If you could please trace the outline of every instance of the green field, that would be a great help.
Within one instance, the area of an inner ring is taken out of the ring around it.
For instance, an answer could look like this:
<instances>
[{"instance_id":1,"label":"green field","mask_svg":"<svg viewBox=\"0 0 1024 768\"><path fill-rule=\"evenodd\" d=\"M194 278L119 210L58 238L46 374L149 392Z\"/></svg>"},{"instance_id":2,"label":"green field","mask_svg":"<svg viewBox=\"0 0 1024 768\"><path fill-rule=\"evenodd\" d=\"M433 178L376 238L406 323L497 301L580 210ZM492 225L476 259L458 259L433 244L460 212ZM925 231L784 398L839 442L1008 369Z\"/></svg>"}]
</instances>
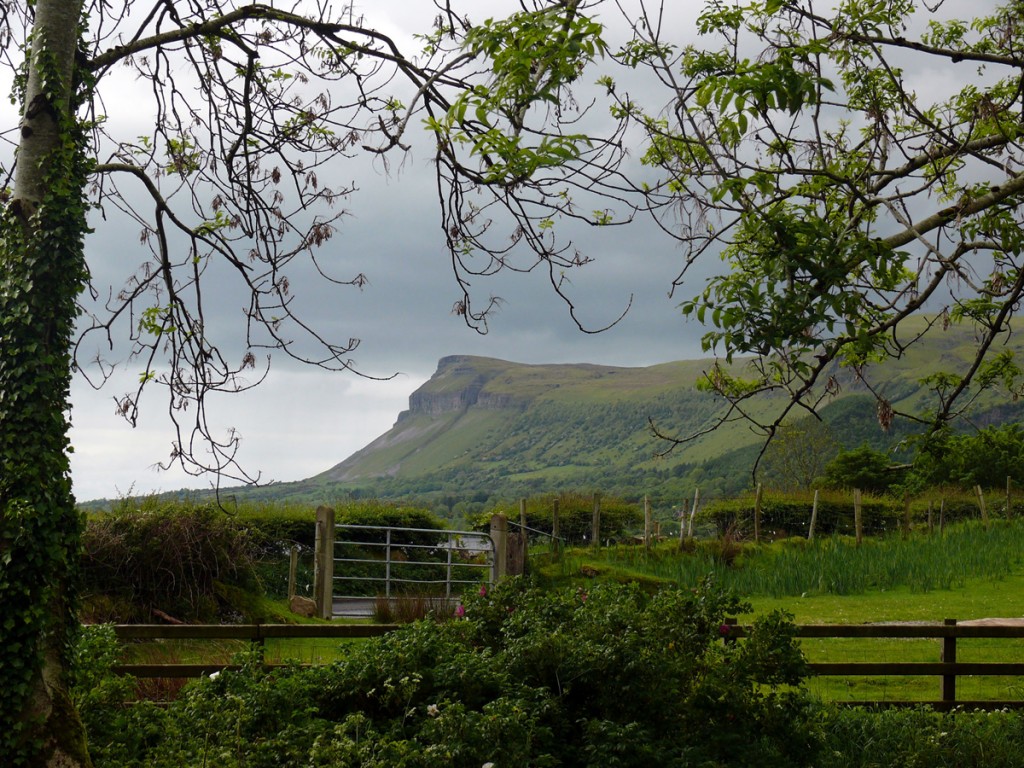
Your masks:
<instances>
[{"instance_id":1,"label":"green field","mask_svg":"<svg viewBox=\"0 0 1024 768\"><path fill-rule=\"evenodd\" d=\"M989 529L975 522L951 526L943 537L918 534L907 539L896 536L867 541L860 547L844 536L809 543L789 540L768 545L743 547L725 562L720 542L705 542L690 553L681 555L677 542L663 542L649 552L639 546L621 546L599 550L571 549L557 562L548 562L537 569L539 578L548 582L584 585L593 580L639 581L652 587L669 582L690 587L707 574L751 600L754 616L779 608L790 613L797 624L853 624L907 622L941 623L946 618L961 620L1000 617L1024 617L1024 523L996 522ZM802 647L811 662L939 662L939 639L858 639L803 639ZM930 700L938 698L939 681L936 677L838 678L811 678L807 687L824 700ZM1024 640L961 639L958 643L958 662L1019 662L1024 656ZM1024 680L1014 677L974 677L958 679L958 700L1024 699ZM741 624L753 616L740 616Z\"/></svg>"}]
</instances>

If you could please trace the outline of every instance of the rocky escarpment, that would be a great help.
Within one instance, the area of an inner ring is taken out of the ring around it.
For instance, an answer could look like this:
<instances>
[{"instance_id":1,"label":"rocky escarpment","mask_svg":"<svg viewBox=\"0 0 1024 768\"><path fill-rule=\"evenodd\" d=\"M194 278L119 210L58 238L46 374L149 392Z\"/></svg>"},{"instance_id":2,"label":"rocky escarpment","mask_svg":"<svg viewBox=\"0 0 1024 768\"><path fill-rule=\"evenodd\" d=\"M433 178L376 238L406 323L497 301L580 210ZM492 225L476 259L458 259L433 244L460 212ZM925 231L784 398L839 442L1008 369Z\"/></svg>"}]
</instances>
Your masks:
<instances>
[{"instance_id":1,"label":"rocky escarpment","mask_svg":"<svg viewBox=\"0 0 1024 768\"><path fill-rule=\"evenodd\" d=\"M510 364L503 361L467 356L448 356L440 359L436 373L427 382L409 396L409 410L400 413L398 421L413 415L439 416L450 413L461 412L471 407L486 409L499 409L513 407L519 404L517 398L508 393L489 391L487 385L497 376L506 370Z\"/></svg>"}]
</instances>

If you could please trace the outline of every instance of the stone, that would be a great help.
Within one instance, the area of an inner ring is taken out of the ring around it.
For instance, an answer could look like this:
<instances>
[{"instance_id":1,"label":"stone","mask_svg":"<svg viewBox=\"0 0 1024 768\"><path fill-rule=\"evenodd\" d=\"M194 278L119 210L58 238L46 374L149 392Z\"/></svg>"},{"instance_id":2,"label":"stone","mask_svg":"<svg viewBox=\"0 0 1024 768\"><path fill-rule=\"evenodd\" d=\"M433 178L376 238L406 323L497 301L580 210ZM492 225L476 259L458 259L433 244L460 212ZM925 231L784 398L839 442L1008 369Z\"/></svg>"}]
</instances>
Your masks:
<instances>
[{"instance_id":1,"label":"stone","mask_svg":"<svg viewBox=\"0 0 1024 768\"><path fill-rule=\"evenodd\" d=\"M314 617L316 610L316 604L312 599L296 595L291 598L289 604L290 611L296 614L309 618Z\"/></svg>"}]
</instances>

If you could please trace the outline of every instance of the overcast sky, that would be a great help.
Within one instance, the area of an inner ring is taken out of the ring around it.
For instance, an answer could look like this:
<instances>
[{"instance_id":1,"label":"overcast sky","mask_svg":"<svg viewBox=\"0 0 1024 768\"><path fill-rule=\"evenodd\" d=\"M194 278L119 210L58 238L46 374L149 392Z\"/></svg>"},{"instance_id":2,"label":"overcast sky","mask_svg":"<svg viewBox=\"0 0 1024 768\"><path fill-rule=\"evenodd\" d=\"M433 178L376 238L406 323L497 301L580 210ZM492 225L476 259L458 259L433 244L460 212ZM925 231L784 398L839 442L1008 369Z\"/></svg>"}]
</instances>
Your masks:
<instances>
[{"instance_id":1,"label":"overcast sky","mask_svg":"<svg viewBox=\"0 0 1024 768\"><path fill-rule=\"evenodd\" d=\"M232 426L242 435L241 464L267 482L309 478L341 461L391 427L413 391L431 376L440 357L458 354L481 355L525 363L586 362L626 366L642 366L700 356L701 327L684 321L676 305L702 288L700 274L672 299L667 293L682 264L681 250L649 224L581 233L577 243L596 261L571 275L571 291L582 321L595 329L613 321L632 300L632 308L616 327L596 335L582 334L550 288L545 273L511 274L481 280L475 294L478 302L493 293L506 300L486 335L479 335L450 311L459 294L439 227L434 176L427 150L414 150L399 171L360 161L339 168L343 181L354 180L360 189L344 204L349 213L325 251L325 263L343 277L363 272L370 281L361 291L347 286L330 289L292 274L296 295L312 323L334 340L361 339L353 358L362 373L393 379L381 381L299 367L278 354L266 382L251 392L211 400L211 419L225 431ZM160 390L150 392L135 430L115 415L114 398L131 389L143 365L129 362L98 393L77 378L73 390L73 479L78 500L209 486L210 480L189 477L176 469L158 473L152 466L168 457L173 436ZM87 255L99 288L106 276L124 275L148 257L134 229L108 211L108 218L94 217L96 231L88 240ZM368 23L409 44L412 34L425 30L436 12L429 0L368 0L354 12L366 14ZM148 117L133 110L132 90L149 86L125 81L105 97L110 118L125 120L124 131ZM686 43L703 3L672 3L675 42ZM469 5L474 22L518 5L501 0L477 0ZM242 299L226 294L220 309L226 318L242 322ZM14 110L5 99L0 104L0 131L14 125Z\"/></svg>"},{"instance_id":2,"label":"overcast sky","mask_svg":"<svg viewBox=\"0 0 1024 768\"><path fill-rule=\"evenodd\" d=\"M241 463L250 473L261 472L263 481L301 480L328 469L388 430L408 404L409 395L432 375L440 357L457 354L483 355L524 363L587 362L636 367L699 355L699 327L685 323L668 291L681 266L679 249L648 226L584 234L576 240L596 262L570 276L580 319L594 329L609 324L632 302L632 308L617 326L598 335L582 334L550 288L545 273L505 275L480 281L475 294L479 302L494 294L506 300L486 335L479 334L450 312L459 295L440 228L434 177L428 151L414 151L399 170L357 161L338 170L361 188L344 204L350 214L326 249L326 262L344 276L365 273L370 283L361 290L304 282L302 274L291 275L295 294L312 322L335 340L361 339L353 358L363 373L392 380L380 381L302 368L276 355L267 381L249 393L219 397L210 403L211 420L225 431L232 426L242 435ZM149 391L138 427L133 429L116 415L114 398L132 389L143 364L127 362L99 392L77 378L73 391L73 479L78 500L209 486L210 480L190 477L178 470L158 471L153 466L169 457L172 435L162 391ZM136 242L137 226L121 221L108 209L106 221L97 214L86 251L98 286L147 256ZM403 41L424 30L437 11L427 0L376 0L361 9L369 23ZM127 81L106 101L111 119L125 119L129 137L133 121L146 118L129 107L133 88L144 87ZM473 2L471 15L475 21L500 13L509 2ZM223 311L241 323L242 300L225 299Z\"/></svg>"}]
</instances>

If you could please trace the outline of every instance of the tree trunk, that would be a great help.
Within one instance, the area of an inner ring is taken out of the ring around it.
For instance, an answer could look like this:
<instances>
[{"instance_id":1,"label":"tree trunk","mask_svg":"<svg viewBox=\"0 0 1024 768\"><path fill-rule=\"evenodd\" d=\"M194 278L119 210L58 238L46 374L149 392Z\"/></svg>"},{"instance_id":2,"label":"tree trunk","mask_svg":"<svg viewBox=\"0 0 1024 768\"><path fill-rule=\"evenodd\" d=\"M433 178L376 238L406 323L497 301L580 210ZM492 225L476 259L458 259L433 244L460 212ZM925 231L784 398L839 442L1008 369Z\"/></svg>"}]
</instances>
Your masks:
<instances>
[{"instance_id":1,"label":"tree trunk","mask_svg":"<svg viewBox=\"0 0 1024 768\"><path fill-rule=\"evenodd\" d=\"M0 217L0 422L0 617L0 645L6 654L0 674L0 753L10 765L78 767L90 765L82 723L66 690L69 651L76 627L74 576L78 563L81 525L71 492L68 427L72 335L77 314L76 299L86 280L83 244L86 227L84 193L87 170L84 136L75 120L75 62L83 0L37 0L25 89L13 196Z\"/></svg>"}]
</instances>

